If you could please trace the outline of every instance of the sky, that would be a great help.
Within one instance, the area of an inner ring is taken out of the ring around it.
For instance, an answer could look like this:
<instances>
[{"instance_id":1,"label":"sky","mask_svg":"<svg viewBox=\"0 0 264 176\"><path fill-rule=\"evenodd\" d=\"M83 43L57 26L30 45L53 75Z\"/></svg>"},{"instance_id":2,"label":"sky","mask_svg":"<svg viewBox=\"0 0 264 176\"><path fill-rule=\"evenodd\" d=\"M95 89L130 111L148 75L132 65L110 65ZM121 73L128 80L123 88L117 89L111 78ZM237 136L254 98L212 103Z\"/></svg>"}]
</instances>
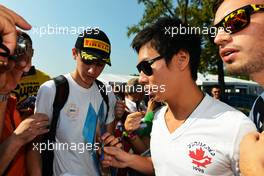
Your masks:
<instances>
[{"instance_id":1,"label":"sky","mask_svg":"<svg viewBox=\"0 0 264 176\"><path fill-rule=\"evenodd\" d=\"M138 23L142 17L144 10L144 6L137 3L137 0L95 0L41 0L2 0L1 4L13 10L25 18L33 27L28 33L31 37L33 41L34 54L33 59L33 64L39 69L45 72L51 76L55 76L73 71L75 68L75 61L73 60L71 51L75 44L78 34L88 27L93 28L99 27L102 30L107 34L110 40L112 49L111 54L112 67L106 66L103 73L124 74L133 74L137 73L136 67L137 61L137 54L132 50L130 46L133 36L129 38L127 36L127 27Z\"/></svg>"}]
</instances>

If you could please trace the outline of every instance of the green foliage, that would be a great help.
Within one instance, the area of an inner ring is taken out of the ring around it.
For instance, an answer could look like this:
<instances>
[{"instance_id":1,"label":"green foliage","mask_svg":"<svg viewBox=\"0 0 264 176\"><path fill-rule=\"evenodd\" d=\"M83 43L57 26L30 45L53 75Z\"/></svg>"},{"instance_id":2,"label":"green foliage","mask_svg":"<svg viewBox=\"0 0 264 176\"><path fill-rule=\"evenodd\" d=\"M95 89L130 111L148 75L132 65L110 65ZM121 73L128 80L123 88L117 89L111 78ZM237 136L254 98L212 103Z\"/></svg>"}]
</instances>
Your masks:
<instances>
[{"instance_id":1,"label":"green foliage","mask_svg":"<svg viewBox=\"0 0 264 176\"><path fill-rule=\"evenodd\" d=\"M175 2L171 0L138 0L138 3L143 3L146 9L141 20L138 24L128 27L127 35L130 36L137 33L141 30L147 25L154 22L158 17L167 16L173 17L177 17L183 20L183 21L187 21L190 26L199 26L202 30L204 26L205 27L210 27L212 23L213 18L213 14L211 4L212 6L211 0L203 0L202 2L199 0L178 0ZM217 48L210 40L209 36L203 34L202 38L203 48L203 52L201 58L201 65L199 71L203 73L204 72L217 73L217 59L219 59L218 54Z\"/></svg>"},{"instance_id":2,"label":"green foliage","mask_svg":"<svg viewBox=\"0 0 264 176\"><path fill-rule=\"evenodd\" d=\"M138 3L143 3L145 7L145 11L141 20L138 24L128 27L128 31L127 33L128 37L132 35L133 34L137 33L141 30L147 25L154 22L158 17L167 16L171 16L169 10L173 9L172 2L171 0L158 0L154 1L150 0L138 0Z\"/></svg>"},{"instance_id":3,"label":"green foliage","mask_svg":"<svg viewBox=\"0 0 264 176\"><path fill-rule=\"evenodd\" d=\"M154 22L158 18L164 16L177 17L181 19L191 26L198 26L202 29L207 29L209 30L213 23L214 15L212 11L212 0L175 0L177 1L169 0L138 0L138 3L142 3L145 7L145 11L141 20L138 24L128 27L127 35L130 36L137 33L147 25ZM203 51L201 57L201 63L199 68L199 72L204 73L210 73L219 75L219 84L224 88L224 76L223 65L218 53L218 49L216 45L212 42L212 34L208 35L202 35L202 45ZM216 31L212 30L213 33L214 31L216 36Z\"/></svg>"}]
</instances>

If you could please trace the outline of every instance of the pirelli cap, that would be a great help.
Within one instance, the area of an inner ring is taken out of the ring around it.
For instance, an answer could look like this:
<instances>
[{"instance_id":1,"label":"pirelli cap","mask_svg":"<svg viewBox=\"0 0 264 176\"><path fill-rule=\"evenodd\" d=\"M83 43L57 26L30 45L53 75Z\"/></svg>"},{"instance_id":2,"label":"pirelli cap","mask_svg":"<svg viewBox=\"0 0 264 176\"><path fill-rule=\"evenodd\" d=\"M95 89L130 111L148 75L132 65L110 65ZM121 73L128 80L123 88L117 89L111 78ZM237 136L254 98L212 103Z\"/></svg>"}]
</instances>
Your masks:
<instances>
[{"instance_id":1,"label":"pirelli cap","mask_svg":"<svg viewBox=\"0 0 264 176\"><path fill-rule=\"evenodd\" d=\"M98 29L99 30L87 31L85 30L84 32L79 35L77 39L75 44L75 48L80 50L81 57L83 62L86 63L90 63L91 61L98 60L103 62L111 66L110 56L111 50L111 45L109 40L106 34L102 31Z\"/></svg>"}]
</instances>

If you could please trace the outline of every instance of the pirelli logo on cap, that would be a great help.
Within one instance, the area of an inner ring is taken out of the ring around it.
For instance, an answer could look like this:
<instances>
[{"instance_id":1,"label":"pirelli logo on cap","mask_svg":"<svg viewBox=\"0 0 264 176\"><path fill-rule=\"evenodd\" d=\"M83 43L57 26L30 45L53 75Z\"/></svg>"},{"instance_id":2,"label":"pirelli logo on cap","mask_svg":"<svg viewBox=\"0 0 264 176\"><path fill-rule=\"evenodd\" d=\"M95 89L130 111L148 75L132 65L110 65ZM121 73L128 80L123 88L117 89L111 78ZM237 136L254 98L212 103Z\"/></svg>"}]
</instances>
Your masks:
<instances>
[{"instance_id":1,"label":"pirelli logo on cap","mask_svg":"<svg viewBox=\"0 0 264 176\"><path fill-rule=\"evenodd\" d=\"M110 52L110 45L100 40L88 38L85 38L84 41L84 48L93 48L101 50L108 53Z\"/></svg>"}]
</instances>

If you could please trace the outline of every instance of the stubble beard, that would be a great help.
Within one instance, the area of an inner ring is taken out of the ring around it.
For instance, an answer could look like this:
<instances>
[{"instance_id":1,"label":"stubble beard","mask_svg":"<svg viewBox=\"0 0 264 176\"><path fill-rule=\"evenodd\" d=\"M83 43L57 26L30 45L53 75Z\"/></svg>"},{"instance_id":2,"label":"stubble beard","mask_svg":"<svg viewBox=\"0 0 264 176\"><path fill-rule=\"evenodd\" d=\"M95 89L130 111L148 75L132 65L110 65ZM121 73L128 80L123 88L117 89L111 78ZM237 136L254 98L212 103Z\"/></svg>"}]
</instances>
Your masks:
<instances>
[{"instance_id":1,"label":"stubble beard","mask_svg":"<svg viewBox=\"0 0 264 176\"><path fill-rule=\"evenodd\" d=\"M264 71L264 48L260 48L263 49L257 53L256 53L250 58L248 58L248 61L243 63L240 65L225 64L227 70L230 74L239 75L251 75L262 72ZM242 59L243 61L243 58Z\"/></svg>"}]
</instances>

